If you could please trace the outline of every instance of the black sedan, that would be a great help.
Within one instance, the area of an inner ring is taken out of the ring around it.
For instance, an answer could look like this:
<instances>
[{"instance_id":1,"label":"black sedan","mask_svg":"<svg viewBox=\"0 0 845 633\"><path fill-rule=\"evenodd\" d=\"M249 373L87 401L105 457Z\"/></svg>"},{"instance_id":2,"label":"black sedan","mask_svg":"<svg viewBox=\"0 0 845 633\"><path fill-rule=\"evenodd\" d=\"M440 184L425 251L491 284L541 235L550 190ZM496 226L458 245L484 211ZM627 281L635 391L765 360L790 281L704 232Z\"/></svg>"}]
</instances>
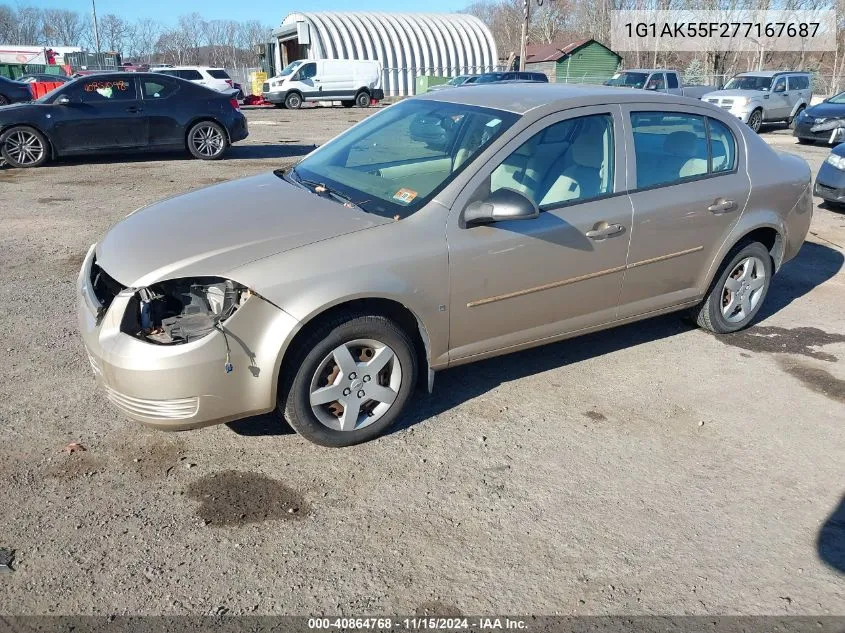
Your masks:
<instances>
[{"instance_id":1,"label":"black sedan","mask_svg":"<svg viewBox=\"0 0 845 633\"><path fill-rule=\"evenodd\" d=\"M834 134L833 130L817 129L827 127L822 124L831 120L845 118L845 92L836 95L814 106L808 108L799 113L795 120L793 133L800 143L822 142L827 143L842 141L841 133Z\"/></svg>"},{"instance_id":2,"label":"black sedan","mask_svg":"<svg viewBox=\"0 0 845 633\"><path fill-rule=\"evenodd\" d=\"M29 101L34 97L29 84L24 82L14 81L0 75L0 106L4 106L8 104L24 102Z\"/></svg>"},{"instance_id":3,"label":"black sedan","mask_svg":"<svg viewBox=\"0 0 845 633\"><path fill-rule=\"evenodd\" d=\"M845 144L838 144L832 149L831 153L821 167L816 178L814 189L814 194L837 207L845 207Z\"/></svg>"},{"instance_id":4,"label":"black sedan","mask_svg":"<svg viewBox=\"0 0 845 633\"><path fill-rule=\"evenodd\" d=\"M14 167L36 167L55 157L102 152L187 150L198 159L211 160L220 158L232 143L247 138L247 124L236 99L190 82L156 73L132 73L98 74L71 81L31 103L11 105L0 109L0 150L7 163Z\"/></svg>"}]
</instances>

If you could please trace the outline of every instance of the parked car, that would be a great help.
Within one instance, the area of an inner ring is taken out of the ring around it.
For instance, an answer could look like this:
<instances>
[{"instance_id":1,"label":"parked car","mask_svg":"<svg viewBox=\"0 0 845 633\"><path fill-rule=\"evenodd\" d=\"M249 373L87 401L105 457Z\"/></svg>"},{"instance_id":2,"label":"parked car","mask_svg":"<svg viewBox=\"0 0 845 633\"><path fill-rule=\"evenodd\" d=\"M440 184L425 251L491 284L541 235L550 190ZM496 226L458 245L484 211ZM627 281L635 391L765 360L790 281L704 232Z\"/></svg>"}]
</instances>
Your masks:
<instances>
[{"instance_id":1,"label":"parked car","mask_svg":"<svg viewBox=\"0 0 845 633\"><path fill-rule=\"evenodd\" d=\"M285 67L280 73L263 84L263 95L265 100L279 107L298 110L305 101L340 101L344 107L368 107L372 100L382 100L384 95L381 85L381 65L375 60L323 60L298 60Z\"/></svg>"},{"instance_id":2,"label":"parked car","mask_svg":"<svg viewBox=\"0 0 845 633\"><path fill-rule=\"evenodd\" d=\"M233 81L230 77L225 69L201 66L175 66L171 67L156 67L151 69L151 71L177 77L220 92L227 92L233 90Z\"/></svg>"},{"instance_id":3,"label":"parked car","mask_svg":"<svg viewBox=\"0 0 845 633\"><path fill-rule=\"evenodd\" d=\"M631 69L615 73L605 84L609 86L633 88L650 90L700 99L704 95L715 90L716 86L694 85L684 85L679 71L670 69Z\"/></svg>"},{"instance_id":4,"label":"parked car","mask_svg":"<svg viewBox=\"0 0 845 633\"><path fill-rule=\"evenodd\" d=\"M25 82L11 80L0 75L0 106L4 106L13 103L19 103L29 101L33 98L33 94L30 85Z\"/></svg>"},{"instance_id":5,"label":"parked car","mask_svg":"<svg viewBox=\"0 0 845 633\"><path fill-rule=\"evenodd\" d=\"M28 83L65 83L71 80L71 77L63 75L36 73L31 73L22 76L17 79L17 81Z\"/></svg>"},{"instance_id":6,"label":"parked car","mask_svg":"<svg viewBox=\"0 0 845 633\"><path fill-rule=\"evenodd\" d=\"M845 120L845 91L832 97L825 99L822 103L802 109L795 118L794 129L793 133L799 143L807 144L817 142L832 144L845 141L845 129L834 122ZM833 127L824 123L834 123Z\"/></svg>"},{"instance_id":7,"label":"parked car","mask_svg":"<svg viewBox=\"0 0 845 633\"><path fill-rule=\"evenodd\" d=\"M478 76L474 75L460 75L450 79L450 80L445 83L432 86L428 88L427 92L438 91L444 89L461 86L467 84L474 83Z\"/></svg>"},{"instance_id":8,"label":"parked car","mask_svg":"<svg viewBox=\"0 0 845 633\"><path fill-rule=\"evenodd\" d=\"M840 143L834 147L817 174L814 189L814 194L837 208L845 208L845 143ZM841 121L844 126L845 121Z\"/></svg>"},{"instance_id":9,"label":"parked car","mask_svg":"<svg viewBox=\"0 0 845 633\"><path fill-rule=\"evenodd\" d=\"M801 112L809 106L812 96L812 81L809 73L789 71L760 71L738 74L725 85L724 89L704 95L703 100L718 105L749 125L757 133L763 123L776 122L785 122L790 125Z\"/></svg>"},{"instance_id":10,"label":"parked car","mask_svg":"<svg viewBox=\"0 0 845 633\"><path fill-rule=\"evenodd\" d=\"M386 431L403 413L419 381L430 388L438 370L686 308L700 326L720 334L745 328L762 307L775 272L798 253L813 215L810 169L804 159L774 150L727 112L709 104L681 102L667 95L594 86L508 84L421 95L400 102L355 125L290 168L202 189L140 209L112 228L85 256L78 280L78 322L94 373L109 400L130 417L162 429L190 429L279 409L297 432L320 445L345 446L371 439ZM444 144L434 152L415 136L436 124L447 132Z\"/></svg>"},{"instance_id":11,"label":"parked car","mask_svg":"<svg viewBox=\"0 0 845 633\"><path fill-rule=\"evenodd\" d=\"M247 124L236 101L230 97L179 79L158 74L133 72L95 75L71 81L31 103L8 106L0 111L0 152L9 165L15 167L37 167L56 157L99 152L127 152L187 150L196 158L210 160L220 158L231 144L247 137Z\"/></svg>"},{"instance_id":12,"label":"parked car","mask_svg":"<svg viewBox=\"0 0 845 633\"><path fill-rule=\"evenodd\" d=\"M493 83L498 83L508 81L539 82L548 83L548 76L543 73L537 72L515 71L508 71L504 72L491 72L478 75L473 84L474 85Z\"/></svg>"}]
</instances>

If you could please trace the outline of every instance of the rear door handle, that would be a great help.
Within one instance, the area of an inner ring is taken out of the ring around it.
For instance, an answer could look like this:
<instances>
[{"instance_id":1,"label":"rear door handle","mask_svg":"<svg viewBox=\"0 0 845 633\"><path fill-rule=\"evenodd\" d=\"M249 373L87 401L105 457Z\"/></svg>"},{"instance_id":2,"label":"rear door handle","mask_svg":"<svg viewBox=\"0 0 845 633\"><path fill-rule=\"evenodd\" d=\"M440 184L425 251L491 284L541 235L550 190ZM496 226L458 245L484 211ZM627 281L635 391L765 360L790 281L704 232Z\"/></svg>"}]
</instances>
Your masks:
<instances>
[{"instance_id":1,"label":"rear door handle","mask_svg":"<svg viewBox=\"0 0 845 633\"><path fill-rule=\"evenodd\" d=\"M732 200L717 199L714 203L708 207L708 211L715 214L720 214L729 212L735 210L737 206L736 202Z\"/></svg>"},{"instance_id":2,"label":"rear door handle","mask_svg":"<svg viewBox=\"0 0 845 633\"><path fill-rule=\"evenodd\" d=\"M620 234L624 231L624 227L618 224L611 224L601 223L597 227L592 230L586 232L586 236L591 239L598 240L604 239L616 235Z\"/></svg>"}]
</instances>

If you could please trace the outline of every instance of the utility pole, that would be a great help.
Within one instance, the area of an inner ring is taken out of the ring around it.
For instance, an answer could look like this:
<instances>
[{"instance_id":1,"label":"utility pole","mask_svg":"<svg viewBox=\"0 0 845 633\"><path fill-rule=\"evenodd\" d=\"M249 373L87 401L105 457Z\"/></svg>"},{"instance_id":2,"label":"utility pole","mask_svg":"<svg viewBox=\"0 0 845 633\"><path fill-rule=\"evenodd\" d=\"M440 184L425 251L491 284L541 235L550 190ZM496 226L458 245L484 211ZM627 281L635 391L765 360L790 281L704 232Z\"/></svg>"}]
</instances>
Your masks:
<instances>
[{"instance_id":1,"label":"utility pole","mask_svg":"<svg viewBox=\"0 0 845 633\"><path fill-rule=\"evenodd\" d=\"M524 71L526 62L527 50L528 31L530 19L530 0L523 0L523 18L521 30L519 61L519 71ZM544 0L535 0L538 6L542 6Z\"/></svg>"},{"instance_id":2,"label":"utility pole","mask_svg":"<svg viewBox=\"0 0 845 633\"><path fill-rule=\"evenodd\" d=\"M96 11L95 0L92 0L93 20L95 35L96 52L99 53L100 51L100 40L98 26Z\"/></svg>"},{"instance_id":3,"label":"utility pole","mask_svg":"<svg viewBox=\"0 0 845 633\"><path fill-rule=\"evenodd\" d=\"M525 71L525 62L527 46L527 40L530 12L530 0L523 0L523 20L521 30L519 61L519 71Z\"/></svg>"}]
</instances>

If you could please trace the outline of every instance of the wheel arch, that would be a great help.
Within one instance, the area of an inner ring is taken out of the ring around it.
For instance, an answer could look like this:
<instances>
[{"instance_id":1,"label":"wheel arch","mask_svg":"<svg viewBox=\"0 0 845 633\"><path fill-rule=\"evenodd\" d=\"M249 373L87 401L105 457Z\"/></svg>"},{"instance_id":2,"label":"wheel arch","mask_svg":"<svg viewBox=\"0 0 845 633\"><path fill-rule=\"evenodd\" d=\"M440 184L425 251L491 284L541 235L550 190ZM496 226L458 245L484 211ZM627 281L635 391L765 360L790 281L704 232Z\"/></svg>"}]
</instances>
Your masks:
<instances>
[{"instance_id":1,"label":"wheel arch","mask_svg":"<svg viewBox=\"0 0 845 633\"><path fill-rule=\"evenodd\" d=\"M11 129L18 127L30 128L35 130L41 134L47 141L50 159L52 160L58 157L58 153L54 144L50 136L43 128L38 125L29 123L13 123L0 128L0 135Z\"/></svg>"},{"instance_id":2,"label":"wheel arch","mask_svg":"<svg viewBox=\"0 0 845 633\"><path fill-rule=\"evenodd\" d=\"M191 119L185 127L184 138L183 137L186 149L188 146L188 136L192 128L198 123L206 121L215 123L223 128L227 138L227 142L231 145L232 144L230 133L226 125L224 124L218 119L210 115L200 115Z\"/></svg>"},{"instance_id":3,"label":"wheel arch","mask_svg":"<svg viewBox=\"0 0 845 633\"><path fill-rule=\"evenodd\" d=\"M703 286L704 294L708 291L726 258L734 250L738 244L745 242L759 242L765 246L771 256L774 272L778 271L783 261L785 238L783 227L773 222L767 222L736 231L724 244L711 264Z\"/></svg>"},{"instance_id":4,"label":"wheel arch","mask_svg":"<svg viewBox=\"0 0 845 633\"><path fill-rule=\"evenodd\" d=\"M320 325L345 313L352 314L363 314L383 316L392 320L410 336L414 344L419 371L418 378L426 387L430 392L433 386L433 372L430 362L431 346L428 331L422 319L413 311L397 300L378 296L365 296L367 297L346 298L328 306L324 306L301 321L298 327L289 338L281 352L275 368L277 374L273 383L273 402L277 400L279 383L285 371L291 371L292 352L300 342L306 339Z\"/></svg>"}]
</instances>

